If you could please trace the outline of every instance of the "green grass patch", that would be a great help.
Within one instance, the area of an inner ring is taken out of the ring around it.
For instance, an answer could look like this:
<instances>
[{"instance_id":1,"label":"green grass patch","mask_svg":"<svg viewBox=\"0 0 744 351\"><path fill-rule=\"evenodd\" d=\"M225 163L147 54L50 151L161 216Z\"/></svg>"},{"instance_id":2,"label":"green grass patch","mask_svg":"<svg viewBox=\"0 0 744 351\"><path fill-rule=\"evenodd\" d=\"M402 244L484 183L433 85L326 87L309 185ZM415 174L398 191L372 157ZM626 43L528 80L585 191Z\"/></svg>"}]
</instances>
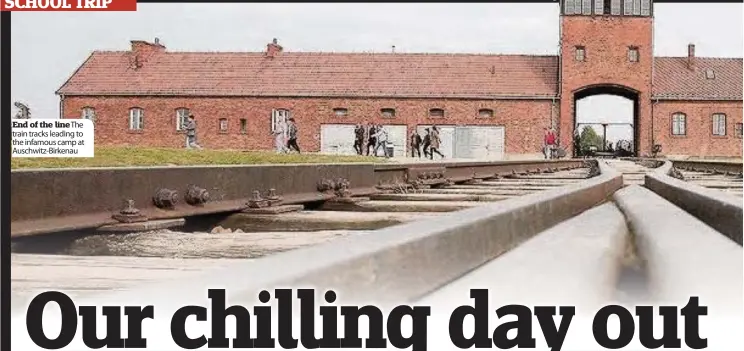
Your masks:
<instances>
[{"instance_id":1,"label":"green grass patch","mask_svg":"<svg viewBox=\"0 0 744 351\"><path fill-rule=\"evenodd\" d=\"M74 168L99 167L156 166L219 165L276 164L301 163L355 163L386 162L383 158L349 155L351 156L308 154L279 154L272 152L229 150L196 150L164 148L122 147L96 147L94 158L20 158L12 157L11 162L11 169L45 168Z\"/></svg>"}]
</instances>

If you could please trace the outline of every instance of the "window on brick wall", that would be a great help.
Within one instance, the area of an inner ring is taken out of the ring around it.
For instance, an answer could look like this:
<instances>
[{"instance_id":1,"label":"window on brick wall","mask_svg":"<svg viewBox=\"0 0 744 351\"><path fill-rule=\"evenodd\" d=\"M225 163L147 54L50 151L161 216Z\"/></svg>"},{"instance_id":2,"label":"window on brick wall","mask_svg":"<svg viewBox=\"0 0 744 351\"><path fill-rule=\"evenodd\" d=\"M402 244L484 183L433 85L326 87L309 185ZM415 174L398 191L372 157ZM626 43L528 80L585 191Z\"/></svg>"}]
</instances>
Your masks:
<instances>
[{"instance_id":1,"label":"window on brick wall","mask_svg":"<svg viewBox=\"0 0 744 351\"><path fill-rule=\"evenodd\" d=\"M744 125L741 123L736 123L735 128L735 134L736 138L742 138L743 130Z\"/></svg>"},{"instance_id":2,"label":"window on brick wall","mask_svg":"<svg viewBox=\"0 0 744 351\"><path fill-rule=\"evenodd\" d=\"M87 119L93 121L95 121L95 109L91 107L84 107L81 112L81 118L83 119Z\"/></svg>"},{"instance_id":3,"label":"window on brick wall","mask_svg":"<svg viewBox=\"0 0 744 351\"><path fill-rule=\"evenodd\" d=\"M185 128L186 123L190 114L190 110L186 108L180 108L176 109L176 114L175 118L176 128L177 131L183 131Z\"/></svg>"},{"instance_id":4,"label":"window on brick wall","mask_svg":"<svg viewBox=\"0 0 744 351\"><path fill-rule=\"evenodd\" d=\"M593 2L598 0L564 0L564 14L569 15L591 15L592 13ZM597 1L603 1L599 0Z\"/></svg>"},{"instance_id":5,"label":"window on brick wall","mask_svg":"<svg viewBox=\"0 0 744 351\"><path fill-rule=\"evenodd\" d=\"M280 123L286 123L287 121L291 116L291 114L289 110L283 109L276 109L272 111L271 122L271 131L272 133L276 131L279 124Z\"/></svg>"},{"instance_id":6,"label":"window on brick wall","mask_svg":"<svg viewBox=\"0 0 744 351\"><path fill-rule=\"evenodd\" d=\"M478 117L481 118L492 118L494 114L494 111L491 109L480 109L478 113Z\"/></svg>"},{"instance_id":7,"label":"window on brick wall","mask_svg":"<svg viewBox=\"0 0 744 351\"><path fill-rule=\"evenodd\" d=\"M144 110L140 108L131 108L129 115L129 130L144 130Z\"/></svg>"},{"instance_id":8,"label":"window on brick wall","mask_svg":"<svg viewBox=\"0 0 744 351\"><path fill-rule=\"evenodd\" d=\"M592 0L583 0L583 5L582 14L585 15L591 15L592 13Z\"/></svg>"},{"instance_id":9,"label":"window on brick wall","mask_svg":"<svg viewBox=\"0 0 744 351\"><path fill-rule=\"evenodd\" d=\"M228 131L228 120L225 118L220 118L219 121L219 131L224 133Z\"/></svg>"},{"instance_id":10,"label":"window on brick wall","mask_svg":"<svg viewBox=\"0 0 744 351\"><path fill-rule=\"evenodd\" d=\"M637 16L642 15L643 9L642 0L634 0L633 10L633 14Z\"/></svg>"},{"instance_id":11,"label":"window on brick wall","mask_svg":"<svg viewBox=\"0 0 744 351\"><path fill-rule=\"evenodd\" d=\"M609 0L594 0L594 14L598 15L607 14L609 14L604 12L607 11L609 7Z\"/></svg>"},{"instance_id":12,"label":"window on brick wall","mask_svg":"<svg viewBox=\"0 0 744 351\"><path fill-rule=\"evenodd\" d=\"M576 13L575 6L575 1L573 0L565 0L564 3L564 14L569 15Z\"/></svg>"},{"instance_id":13,"label":"window on brick wall","mask_svg":"<svg viewBox=\"0 0 744 351\"><path fill-rule=\"evenodd\" d=\"M641 7L640 5L641 11L641 15L644 16L649 16L651 12L651 0L641 0Z\"/></svg>"},{"instance_id":14,"label":"window on brick wall","mask_svg":"<svg viewBox=\"0 0 744 351\"><path fill-rule=\"evenodd\" d=\"M348 109L344 108L334 108L333 111L336 116L340 117L344 117L348 115Z\"/></svg>"},{"instance_id":15,"label":"window on brick wall","mask_svg":"<svg viewBox=\"0 0 744 351\"><path fill-rule=\"evenodd\" d=\"M247 133L247 120L245 119L240 119L240 133L245 134Z\"/></svg>"},{"instance_id":16,"label":"window on brick wall","mask_svg":"<svg viewBox=\"0 0 744 351\"><path fill-rule=\"evenodd\" d=\"M726 136L726 115L721 113L716 113L712 115L712 129L713 135L720 136Z\"/></svg>"},{"instance_id":17,"label":"window on brick wall","mask_svg":"<svg viewBox=\"0 0 744 351\"><path fill-rule=\"evenodd\" d=\"M672 135L686 135L686 115L683 113L676 113L672 115Z\"/></svg>"},{"instance_id":18,"label":"window on brick wall","mask_svg":"<svg viewBox=\"0 0 744 351\"><path fill-rule=\"evenodd\" d=\"M631 62L638 62L639 60L639 51L638 47L637 47L631 46L633 47L629 47L628 52L628 60Z\"/></svg>"},{"instance_id":19,"label":"window on brick wall","mask_svg":"<svg viewBox=\"0 0 744 351\"><path fill-rule=\"evenodd\" d=\"M444 118L445 113L443 109L437 108L433 108L435 109L430 109L429 113L429 117L432 118Z\"/></svg>"},{"instance_id":20,"label":"window on brick wall","mask_svg":"<svg viewBox=\"0 0 744 351\"><path fill-rule=\"evenodd\" d=\"M581 62L585 61L586 52L585 51L585 47L583 46L576 46L575 49L575 60Z\"/></svg>"},{"instance_id":21,"label":"window on brick wall","mask_svg":"<svg viewBox=\"0 0 744 351\"><path fill-rule=\"evenodd\" d=\"M392 108L385 108L381 109L381 114L383 118L394 118L396 114L396 110Z\"/></svg>"}]
</instances>

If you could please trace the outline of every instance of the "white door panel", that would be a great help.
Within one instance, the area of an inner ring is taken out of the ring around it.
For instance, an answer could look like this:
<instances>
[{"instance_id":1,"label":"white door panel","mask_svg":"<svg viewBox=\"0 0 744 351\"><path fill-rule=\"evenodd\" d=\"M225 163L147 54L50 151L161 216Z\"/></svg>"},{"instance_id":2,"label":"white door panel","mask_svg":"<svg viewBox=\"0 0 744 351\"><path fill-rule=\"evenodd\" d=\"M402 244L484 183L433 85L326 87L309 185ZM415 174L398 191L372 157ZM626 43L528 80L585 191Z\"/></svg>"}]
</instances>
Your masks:
<instances>
[{"instance_id":1,"label":"white door panel","mask_svg":"<svg viewBox=\"0 0 744 351\"><path fill-rule=\"evenodd\" d=\"M356 154L353 146L355 137L354 133L355 125L335 124L326 124L321 125L320 142L321 148L320 152L326 154L348 155L352 155Z\"/></svg>"},{"instance_id":2,"label":"white door panel","mask_svg":"<svg viewBox=\"0 0 744 351\"><path fill-rule=\"evenodd\" d=\"M408 132L407 130L407 126L403 125L383 125L384 130L386 130L388 134L388 144L392 144L394 148L394 157L404 157L406 156L408 140L407 136ZM382 150L378 150L379 154L383 155Z\"/></svg>"}]
</instances>

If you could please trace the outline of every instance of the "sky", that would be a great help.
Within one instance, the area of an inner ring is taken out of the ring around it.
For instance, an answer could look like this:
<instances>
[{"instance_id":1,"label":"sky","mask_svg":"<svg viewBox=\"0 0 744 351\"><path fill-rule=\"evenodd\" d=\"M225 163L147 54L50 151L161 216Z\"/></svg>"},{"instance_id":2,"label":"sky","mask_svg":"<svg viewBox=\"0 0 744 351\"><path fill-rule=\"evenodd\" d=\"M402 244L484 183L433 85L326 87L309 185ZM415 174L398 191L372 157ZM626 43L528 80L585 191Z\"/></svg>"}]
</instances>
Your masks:
<instances>
[{"instance_id":1,"label":"sky","mask_svg":"<svg viewBox=\"0 0 744 351\"><path fill-rule=\"evenodd\" d=\"M13 101L21 101L30 106L33 118L59 118L59 99L54 93L94 50L130 50L130 40L153 41L156 36L171 51L263 51L271 38L277 38L286 51L359 52L389 52L394 44L397 52L428 52L527 54L557 55L558 51L559 8L557 3L518 4L510 3L393 4L304 4L300 3L172 4L139 4L136 12L85 13L67 12L13 12L11 20L11 94ZM675 3L655 5L654 56L686 56L688 43L696 44L696 55L711 57L743 57L742 4ZM610 96L596 96L578 101L578 119L597 121L631 121L632 105L629 101ZM608 140L630 137L629 127L608 127Z\"/></svg>"}]
</instances>

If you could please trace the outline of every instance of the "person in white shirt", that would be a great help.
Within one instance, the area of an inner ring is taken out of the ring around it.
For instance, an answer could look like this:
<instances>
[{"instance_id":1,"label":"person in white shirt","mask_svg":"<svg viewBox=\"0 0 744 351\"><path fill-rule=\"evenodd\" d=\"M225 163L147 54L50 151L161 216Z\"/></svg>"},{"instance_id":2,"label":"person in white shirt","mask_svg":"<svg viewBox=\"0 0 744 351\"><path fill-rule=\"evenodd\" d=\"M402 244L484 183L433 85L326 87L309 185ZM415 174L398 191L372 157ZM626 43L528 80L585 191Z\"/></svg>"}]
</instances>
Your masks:
<instances>
[{"instance_id":1,"label":"person in white shirt","mask_svg":"<svg viewBox=\"0 0 744 351\"><path fill-rule=\"evenodd\" d=\"M378 148L382 147L383 153L385 158L389 158L387 151L387 146L388 136L387 132L382 125L378 125L376 129L375 138L376 138L377 144L374 150L374 154L377 155Z\"/></svg>"},{"instance_id":2,"label":"person in white shirt","mask_svg":"<svg viewBox=\"0 0 744 351\"><path fill-rule=\"evenodd\" d=\"M275 128L273 133L275 137L275 147L277 153L287 153L287 130L286 121L281 120L276 123Z\"/></svg>"}]
</instances>

